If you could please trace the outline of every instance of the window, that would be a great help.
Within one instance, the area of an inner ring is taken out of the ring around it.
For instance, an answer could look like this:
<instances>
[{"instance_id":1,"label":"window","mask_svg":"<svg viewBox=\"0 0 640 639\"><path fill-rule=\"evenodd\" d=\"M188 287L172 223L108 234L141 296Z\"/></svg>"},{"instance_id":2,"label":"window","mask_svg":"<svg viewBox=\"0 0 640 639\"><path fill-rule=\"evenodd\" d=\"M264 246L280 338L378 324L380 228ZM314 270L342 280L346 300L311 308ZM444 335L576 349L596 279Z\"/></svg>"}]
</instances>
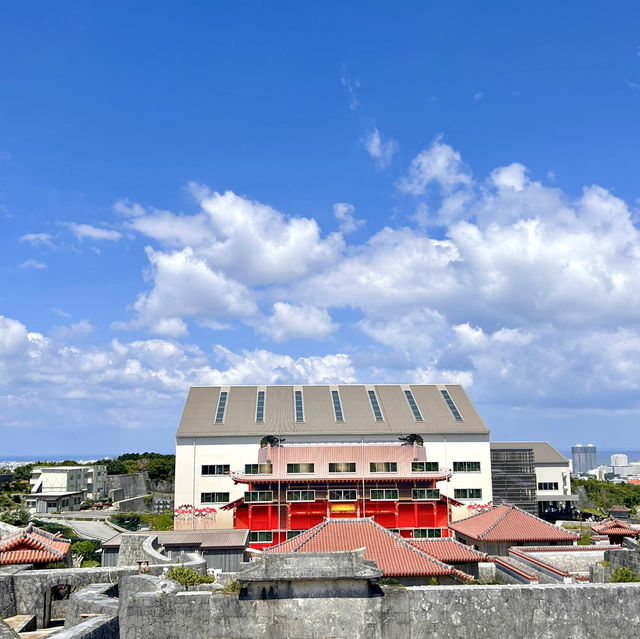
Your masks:
<instances>
[{"instance_id":1,"label":"window","mask_svg":"<svg viewBox=\"0 0 640 639\"><path fill-rule=\"evenodd\" d=\"M440 495L439 489L427 488L422 488L418 489L412 489L412 499L417 500L435 500L439 499Z\"/></svg>"},{"instance_id":2,"label":"window","mask_svg":"<svg viewBox=\"0 0 640 639\"><path fill-rule=\"evenodd\" d=\"M459 499L482 499L482 489L463 488L465 489L454 489L454 498Z\"/></svg>"},{"instance_id":3,"label":"window","mask_svg":"<svg viewBox=\"0 0 640 639\"><path fill-rule=\"evenodd\" d=\"M249 533L249 542L253 543L262 542L272 542L272 531L253 531Z\"/></svg>"},{"instance_id":4,"label":"window","mask_svg":"<svg viewBox=\"0 0 640 639\"><path fill-rule=\"evenodd\" d=\"M404 392L413 414L415 420L418 421L424 421L424 420L418 408L413 395L410 390L405 390Z\"/></svg>"},{"instance_id":5,"label":"window","mask_svg":"<svg viewBox=\"0 0 640 639\"><path fill-rule=\"evenodd\" d=\"M394 500L398 500L398 489L370 489L370 499L373 501Z\"/></svg>"},{"instance_id":6,"label":"window","mask_svg":"<svg viewBox=\"0 0 640 639\"><path fill-rule=\"evenodd\" d=\"M441 390L441 393L456 421L463 421L462 417L447 390Z\"/></svg>"},{"instance_id":7,"label":"window","mask_svg":"<svg viewBox=\"0 0 640 639\"><path fill-rule=\"evenodd\" d=\"M376 421L384 421L378 402L375 392L372 390L368 390L368 393L371 405L374 415Z\"/></svg>"},{"instance_id":8,"label":"window","mask_svg":"<svg viewBox=\"0 0 640 639\"><path fill-rule=\"evenodd\" d=\"M344 422L343 416L340 398L339 394L337 390L332 390L331 392L335 418L337 422Z\"/></svg>"},{"instance_id":9,"label":"window","mask_svg":"<svg viewBox=\"0 0 640 639\"><path fill-rule=\"evenodd\" d=\"M245 464L245 474L272 474L272 463L264 463L262 464Z\"/></svg>"},{"instance_id":10,"label":"window","mask_svg":"<svg viewBox=\"0 0 640 639\"><path fill-rule=\"evenodd\" d=\"M265 391L258 391L257 395L256 412L256 423L264 423L264 415L265 395Z\"/></svg>"},{"instance_id":11,"label":"window","mask_svg":"<svg viewBox=\"0 0 640 639\"><path fill-rule=\"evenodd\" d=\"M356 490L352 489L333 489L329 491L329 501L357 501L357 495Z\"/></svg>"},{"instance_id":12,"label":"window","mask_svg":"<svg viewBox=\"0 0 640 639\"><path fill-rule=\"evenodd\" d=\"M480 472L480 461L458 461L460 462L453 461L453 472Z\"/></svg>"},{"instance_id":13,"label":"window","mask_svg":"<svg viewBox=\"0 0 640 639\"><path fill-rule=\"evenodd\" d=\"M439 538L443 535L441 529L437 528L425 528L421 529L414 529L413 538Z\"/></svg>"},{"instance_id":14,"label":"window","mask_svg":"<svg viewBox=\"0 0 640 639\"><path fill-rule=\"evenodd\" d=\"M269 502L273 501L273 491L250 491L244 493L244 500L246 503L263 502Z\"/></svg>"},{"instance_id":15,"label":"window","mask_svg":"<svg viewBox=\"0 0 640 639\"><path fill-rule=\"evenodd\" d=\"M296 422L303 422L304 420L303 404L302 391L300 390L295 390L294 394L295 398L295 412Z\"/></svg>"},{"instance_id":16,"label":"window","mask_svg":"<svg viewBox=\"0 0 640 639\"><path fill-rule=\"evenodd\" d=\"M314 463L287 463L287 473L314 473Z\"/></svg>"},{"instance_id":17,"label":"window","mask_svg":"<svg viewBox=\"0 0 640 639\"><path fill-rule=\"evenodd\" d=\"M294 501L311 502L315 501L315 490L287 490L286 493L286 500L291 502Z\"/></svg>"},{"instance_id":18,"label":"window","mask_svg":"<svg viewBox=\"0 0 640 639\"><path fill-rule=\"evenodd\" d=\"M329 462L329 473L351 473L356 472L356 462Z\"/></svg>"},{"instance_id":19,"label":"window","mask_svg":"<svg viewBox=\"0 0 640 639\"><path fill-rule=\"evenodd\" d=\"M302 530L289 530L291 531L287 531L286 536L287 539L290 539L306 531Z\"/></svg>"},{"instance_id":20,"label":"window","mask_svg":"<svg viewBox=\"0 0 640 639\"><path fill-rule=\"evenodd\" d=\"M558 482L539 482L538 485L538 490L558 490L559 486Z\"/></svg>"},{"instance_id":21,"label":"window","mask_svg":"<svg viewBox=\"0 0 640 639\"><path fill-rule=\"evenodd\" d=\"M393 473L397 472L397 462L370 462L370 472L373 473L377 472L388 473Z\"/></svg>"},{"instance_id":22,"label":"window","mask_svg":"<svg viewBox=\"0 0 640 639\"><path fill-rule=\"evenodd\" d=\"M203 492L200 499L201 503L228 503L230 500L228 492Z\"/></svg>"},{"instance_id":23,"label":"window","mask_svg":"<svg viewBox=\"0 0 640 639\"><path fill-rule=\"evenodd\" d=\"M412 472L435 472L439 471L439 462L413 461L411 468Z\"/></svg>"},{"instance_id":24,"label":"window","mask_svg":"<svg viewBox=\"0 0 640 639\"><path fill-rule=\"evenodd\" d=\"M202 475L230 475L230 465L202 465Z\"/></svg>"},{"instance_id":25,"label":"window","mask_svg":"<svg viewBox=\"0 0 640 639\"><path fill-rule=\"evenodd\" d=\"M222 423L224 419L227 397L228 394L227 391L221 391L220 393L217 410L215 421L217 423Z\"/></svg>"}]
</instances>

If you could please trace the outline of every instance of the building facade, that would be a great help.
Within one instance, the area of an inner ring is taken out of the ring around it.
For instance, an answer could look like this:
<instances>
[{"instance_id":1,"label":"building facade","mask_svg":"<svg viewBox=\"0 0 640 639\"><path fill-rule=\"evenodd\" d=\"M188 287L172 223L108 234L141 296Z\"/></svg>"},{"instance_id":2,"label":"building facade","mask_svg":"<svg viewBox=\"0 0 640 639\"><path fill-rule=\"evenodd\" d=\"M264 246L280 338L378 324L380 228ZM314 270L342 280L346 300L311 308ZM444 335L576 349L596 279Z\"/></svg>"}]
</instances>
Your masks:
<instances>
[{"instance_id":1,"label":"building facade","mask_svg":"<svg viewBox=\"0 0 640 639\"><path fill-rule=\"evenodd\" d=\"M572 472L575 474L587 473L598 466L597 459L597 452L596 447L592 444L585 446L581 444L577 444L571 448L572 456Z\"/></svg>"},{"instance_id":2,"label":"building facade","mask_svg":"<svg viewBox=\"0 0 640 639\"><path fill-rule=\"evenodd\" d=\"M492 483L494 505L507 504L512 504L533 515L538 515L537 496L537 486L535 464L533 449L519 447L514 443L512 448L502 448L491 445Z\"/></svg>"},{"instance_id":3,"label":"building facade","mask_svg":"<svg viewBox=\"0 0 640 639\"><path fill-rule=\"evenodd\" d=\"M261 461L267 447L280 464L296 463L285 460L292 450L307 447L315 456L334 447L350 447L353 452L394 445L409 449L418 441L424 452L424 460L434 464L425 468L438 468L439 476L422 482L422 488L439 491L439 498L451 500L449 516L454 520L468 515L468 507L492 501L489 442L489 432L462 388L456 385L319 385L315 386L226 386L192 388L188 396L176 438L176 529L233 527L235 508L255 486L271 485L280 479L280 500L268 489L272 514L280 511L277 538L285 538L289 530L300 530L283 510L288 502L282 492L282 481L292 479L285 466L273 468L274 459ZM368 502L385 500L371 499L368 462L366 456L342 460L356 465L348 481L358 477L360 491L351 512L344 504L330 512L362 516ZM246 467L253 466L263 475L260 465L272 461L272 477L257 476ZM324 493L317 498L330 501L325 477ZM408 476L419 485L417 475L408 470ZM413 490L413 483L396 490ZM316 469L329 475L329 466ZM295 507L289 507L292 518Z\"/></svg>"},{"instance_id":4,"label":"building facade","mask_svg":"<svg viewBox=\"0 0 640 639\"><path fill-rule=\"evenodd\" d=\"M504 455L522 454L517 451L530 450L533 456L533 469L535 473L535 489L534 498L536 506L534 511L529 503L527 508L519 507L530 513L548 520L563 518L568 519L572 518L573 505L577 497L571 494L569 460L547 442L491 442L491 449L492 460ZM501 495L503 490L502 486L507 485L511 482L530 488L531 482L530 474L521 472L530 468L523 464L509 479L507 469L503 467L503 474L498 473L497 468L493 471L496 478L501 477L501 484L494 487ZM501 502L519 505L504 498Z\"/></svg>"},{"instance_id":5,"label":"building facade","mask_svg":"<svg viewBox=\"0 0 640 639\"><path fill-rule=\"evenodd\" d=\"M30 480L31 492L27 497L27 507L33 512L42 513L69 510L78 510L81 503L87 499L96 500L106 497L106 486L107 476L106 465L93 465L91 466L39 466L33 468Z\"/></svg>"}]
</instances>

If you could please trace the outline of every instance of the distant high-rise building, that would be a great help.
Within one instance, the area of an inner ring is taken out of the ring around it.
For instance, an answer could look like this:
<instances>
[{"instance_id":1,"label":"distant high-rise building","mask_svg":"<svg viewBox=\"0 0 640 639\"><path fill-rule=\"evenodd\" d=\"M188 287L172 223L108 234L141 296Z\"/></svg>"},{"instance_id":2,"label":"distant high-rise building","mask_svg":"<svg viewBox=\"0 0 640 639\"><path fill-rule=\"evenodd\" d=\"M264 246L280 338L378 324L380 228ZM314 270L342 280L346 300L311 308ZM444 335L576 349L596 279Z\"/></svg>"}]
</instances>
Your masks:
<instances>
[{"instance_id":1,"label":"distant high-rise building","mask_svg":"<svg viewBox=\"0 0 640 639\"><path fill-rule=\"evenodd\" d=\"M610 459L612 466L628 466L628 459L627 455L623 454L613 454Z\"/></svg>"},{"instance_id":2,"label":"distant high-rise building","mask_svg":"<svg viewBox=\"0 0 640 639\"><path fill-rule=\"evenodd\" d=\"M597 467L597 454L596 447L592 444L585 446L578 444L572 447L571 452L572 452L573 474L585 473Z\"/></svg>"}]
</instances>

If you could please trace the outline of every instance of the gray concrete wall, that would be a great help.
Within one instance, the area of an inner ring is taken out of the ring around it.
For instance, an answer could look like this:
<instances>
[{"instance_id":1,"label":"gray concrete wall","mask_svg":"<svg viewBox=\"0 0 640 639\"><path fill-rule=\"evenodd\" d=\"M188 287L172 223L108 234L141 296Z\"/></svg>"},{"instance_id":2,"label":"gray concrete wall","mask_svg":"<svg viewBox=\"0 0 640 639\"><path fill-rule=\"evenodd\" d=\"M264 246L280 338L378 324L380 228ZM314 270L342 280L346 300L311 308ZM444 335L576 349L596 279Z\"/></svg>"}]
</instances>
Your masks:
<instances>
[{"instance_id":1,"label":"gray concrete wall","mask_svg":"<svg viewBox=\"0 0 640 639\"><path fill-rule=\"evenodd\" d=\"M148 505L144 495L124 499L118 501L114 501L114 506L121 512L148 512L151 508L151 504Z\"/></svg>"},{"instance_id":2,"label":"gray concrete wall","mask_svg":"<svg viewBox=\"0 0 640 639\"><path fill-rule=\"evenodd\" d=\"M636 639L640 634L640 608L637 604L640 593L639 584L507 586L436 586L406 589L387 588L383 597L340 599L335 598L317 599L242 600L234 596L187 591L167 596L159 590L138 593L121 599L120 617L121 639L174 639L182 637L193 639L234 639L295 637L299 639L329 637L336 639L404 639L408 638L473 639L501 636L513 639L534 637L538 639L583 639L587 637L608 636L613 628L620 639Z\"/></svg>"},{"instance_id":3,"label":"gray concrete wall","mask_svg":"<svg viewBox=\"0 0 640 639\"><path fill-rule=\"evenodd\" d=\"M123 493L121 498L126 499L138 496L147 493L144 473L131 473L133 474L113 475L107 475L107 492L114 490L122 489Z\"/></svg>"}]
</instances>

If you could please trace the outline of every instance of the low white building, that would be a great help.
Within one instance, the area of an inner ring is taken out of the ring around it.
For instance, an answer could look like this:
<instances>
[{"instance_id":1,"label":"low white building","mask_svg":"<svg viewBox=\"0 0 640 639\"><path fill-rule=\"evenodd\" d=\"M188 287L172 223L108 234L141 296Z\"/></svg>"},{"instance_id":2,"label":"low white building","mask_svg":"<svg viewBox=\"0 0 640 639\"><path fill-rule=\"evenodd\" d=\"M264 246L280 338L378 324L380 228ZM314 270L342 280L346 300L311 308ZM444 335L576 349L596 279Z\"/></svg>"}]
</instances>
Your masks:
<instances>
[{"instance_id":1,"label":"low white building","mask_svg":"<svg viewBox=\"0 0 640 639\"><path fill-rule=\"evenodd\" d=\"M461 504L454 509L454 518L468 516L468 505L486 504L492 500L489 442L489 431L460 385L315 385L311 386L234 386L194 387L189 392L176 437L175 507L181 512L176 521L176 527L229 527L233 525L232 510L221 511L220 507L244 496L246 486L234 484L232 472L246 472L249 465L257 465L259 451L266 438L293 444L343 443L362 444L396 442L401 438L417 436L425 446L427 460L438 463L439 469L452 471L451 479L438 484L440 492ZM207 507L216 508L215 521L206 512ZM189 510L199 511L198 517L189 519Z\"/></svg>"},{"instance_id":2,"label":"low white building","mask_svg":"<svg viewBox=\"0 0 640 639\"><path fill-rule=\"evenodd\" d=\"M30 480L31 492L27 499L27 507L33 512L42 513L67 510L78 510L81 503L87 499L96 500L106 497L107 476L106 465L92 465L90 466L38 466L33 468Z\"/></svg>"}]
</instances>

